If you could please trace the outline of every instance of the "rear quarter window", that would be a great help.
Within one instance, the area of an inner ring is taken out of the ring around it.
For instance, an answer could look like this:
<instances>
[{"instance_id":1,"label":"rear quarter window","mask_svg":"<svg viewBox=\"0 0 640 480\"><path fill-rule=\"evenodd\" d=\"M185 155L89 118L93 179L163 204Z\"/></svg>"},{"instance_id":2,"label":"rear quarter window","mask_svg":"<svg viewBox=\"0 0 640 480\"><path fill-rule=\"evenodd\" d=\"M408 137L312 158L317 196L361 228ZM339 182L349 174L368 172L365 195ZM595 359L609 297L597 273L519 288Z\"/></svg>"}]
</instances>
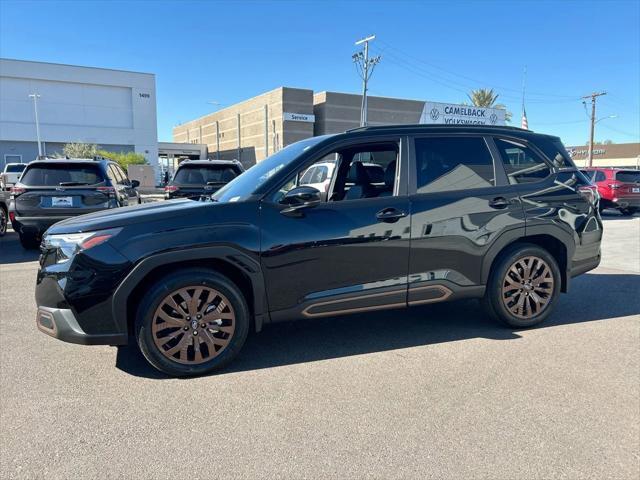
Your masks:
<instances>
[{"instance_id":1,"label":"rear quarter window","mask_svg":"<svg viewBox=\"0 0 640 480\"><path fill-rule=\"evenodd\" d=\"M27 168L21 179L21 183L27 186L57 186L62 184L93 185L104 182L104 177L98 165L86 164L51 163L51 164L32 165Z\"/></svg>"}]
</instances>

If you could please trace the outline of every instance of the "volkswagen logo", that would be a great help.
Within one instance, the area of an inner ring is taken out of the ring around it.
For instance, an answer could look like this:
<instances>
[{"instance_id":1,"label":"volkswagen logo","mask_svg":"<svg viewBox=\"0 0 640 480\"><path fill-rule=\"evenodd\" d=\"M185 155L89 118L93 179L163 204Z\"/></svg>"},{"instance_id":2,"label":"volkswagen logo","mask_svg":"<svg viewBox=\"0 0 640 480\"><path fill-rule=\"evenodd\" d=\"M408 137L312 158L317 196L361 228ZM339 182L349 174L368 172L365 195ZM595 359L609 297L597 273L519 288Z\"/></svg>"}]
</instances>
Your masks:
<instances>
[{"instance_id":1,"label":"volkswagen logo","mask_svg":"<svg viewBox=\"0 0 640 480\"><path fill-rule=\"evenodd\" d=\"M430 112L430 116L433 121L435 121L439 118L440 114L439 110L438 109L434 107L435 108L432 108Z\"/></svg>"},{"instance_id":2,"label":"volkswagen logo","mask_svg":"<svg viewBox=\"0 0 640 480\"><path fill-rule=\"evenodd\" d=\"M489 118L491 124L494 125L496 124L498 118L496 114L494 113L492 113Z\"/></svg>"}]
</instances>

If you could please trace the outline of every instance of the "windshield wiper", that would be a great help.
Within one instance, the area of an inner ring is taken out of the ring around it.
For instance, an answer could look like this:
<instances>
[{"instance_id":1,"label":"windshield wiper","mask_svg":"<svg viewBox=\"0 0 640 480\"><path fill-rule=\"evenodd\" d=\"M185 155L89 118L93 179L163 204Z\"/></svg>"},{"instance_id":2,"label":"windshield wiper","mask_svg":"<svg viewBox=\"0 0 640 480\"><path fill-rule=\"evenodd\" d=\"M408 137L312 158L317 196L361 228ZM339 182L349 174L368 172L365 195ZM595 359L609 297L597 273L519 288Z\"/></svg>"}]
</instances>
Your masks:
<instances>
[{"instance_id":1,"label":"windshield wiper","mask_svg":"<svg viewBox=\"0 0 640 480\"><path fill-rule=\"evenodd\" d=\"M74 186L91 185L90 183L86 182L60 182L59 185L62 186Z\"/></svg>"}]
</instances>

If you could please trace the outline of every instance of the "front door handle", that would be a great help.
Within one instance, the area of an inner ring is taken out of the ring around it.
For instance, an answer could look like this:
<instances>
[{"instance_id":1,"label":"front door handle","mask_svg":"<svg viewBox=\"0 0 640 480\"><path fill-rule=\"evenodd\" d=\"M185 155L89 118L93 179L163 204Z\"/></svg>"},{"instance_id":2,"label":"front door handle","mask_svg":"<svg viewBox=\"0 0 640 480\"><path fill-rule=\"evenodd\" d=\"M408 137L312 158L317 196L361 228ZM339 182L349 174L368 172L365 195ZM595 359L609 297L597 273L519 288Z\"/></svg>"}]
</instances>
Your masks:
<instances>
[{"instance_id":1,"label":"front door handle","mask_svg":"<svg viewBox=\"0 0 640 480\"><path fill-rule=\"evenodd\" d=\"M407 213L401 210L389 207L379 211L376 216L379 221L391 223L398 221L399 219L407 216Z\"/></svg>"},{"instance_id":2,"label":"front door handle","mask_svg":"<svg viewBox=\"0 0 640 480\"><path fill-rule=\"evenodd\" d=\"M505 197L497 197L489 201L489 206L495 209L504 209L508 207L510 203Z\"/></svg>"}]
</instances>

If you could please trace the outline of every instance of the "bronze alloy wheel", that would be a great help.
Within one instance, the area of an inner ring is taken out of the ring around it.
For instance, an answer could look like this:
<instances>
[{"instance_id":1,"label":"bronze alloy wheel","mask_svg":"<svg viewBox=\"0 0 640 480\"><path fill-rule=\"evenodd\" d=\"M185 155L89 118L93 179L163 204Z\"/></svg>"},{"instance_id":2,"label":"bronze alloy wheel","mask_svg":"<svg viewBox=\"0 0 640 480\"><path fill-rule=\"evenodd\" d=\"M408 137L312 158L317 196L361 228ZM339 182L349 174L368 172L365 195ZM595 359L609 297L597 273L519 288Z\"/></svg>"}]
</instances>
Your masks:
<instances>
[{"instance_id":1,"label":"bronze alloy wheel","mask_svg":"<svg viewBox=\"0 0 640 480\"><path fill-rule=\"evenodd\" d=\"M502 300L507 310L517 317L523 319L529 319L540 314L548 305L552 299L554 288L554 280L551 268L544 260L536 256L526 256L515 261L507 271L502 286Z\"/></svg>"},{"instance_id":2,"label":"bronze alloy wheel","mask_svg":"<svg viewBox=\"0 0 640 480\"><path fill-rule=\"evenodd\" d=\"M201 285L185 287L174 291L163 299L153 315L151 330L154 342L159 351L168 359L177 363L196 365L209 361L219 355L228 345L234 334L236 323L235 313L228 299L220 291Z\"/></svg>"}]
</instances>

